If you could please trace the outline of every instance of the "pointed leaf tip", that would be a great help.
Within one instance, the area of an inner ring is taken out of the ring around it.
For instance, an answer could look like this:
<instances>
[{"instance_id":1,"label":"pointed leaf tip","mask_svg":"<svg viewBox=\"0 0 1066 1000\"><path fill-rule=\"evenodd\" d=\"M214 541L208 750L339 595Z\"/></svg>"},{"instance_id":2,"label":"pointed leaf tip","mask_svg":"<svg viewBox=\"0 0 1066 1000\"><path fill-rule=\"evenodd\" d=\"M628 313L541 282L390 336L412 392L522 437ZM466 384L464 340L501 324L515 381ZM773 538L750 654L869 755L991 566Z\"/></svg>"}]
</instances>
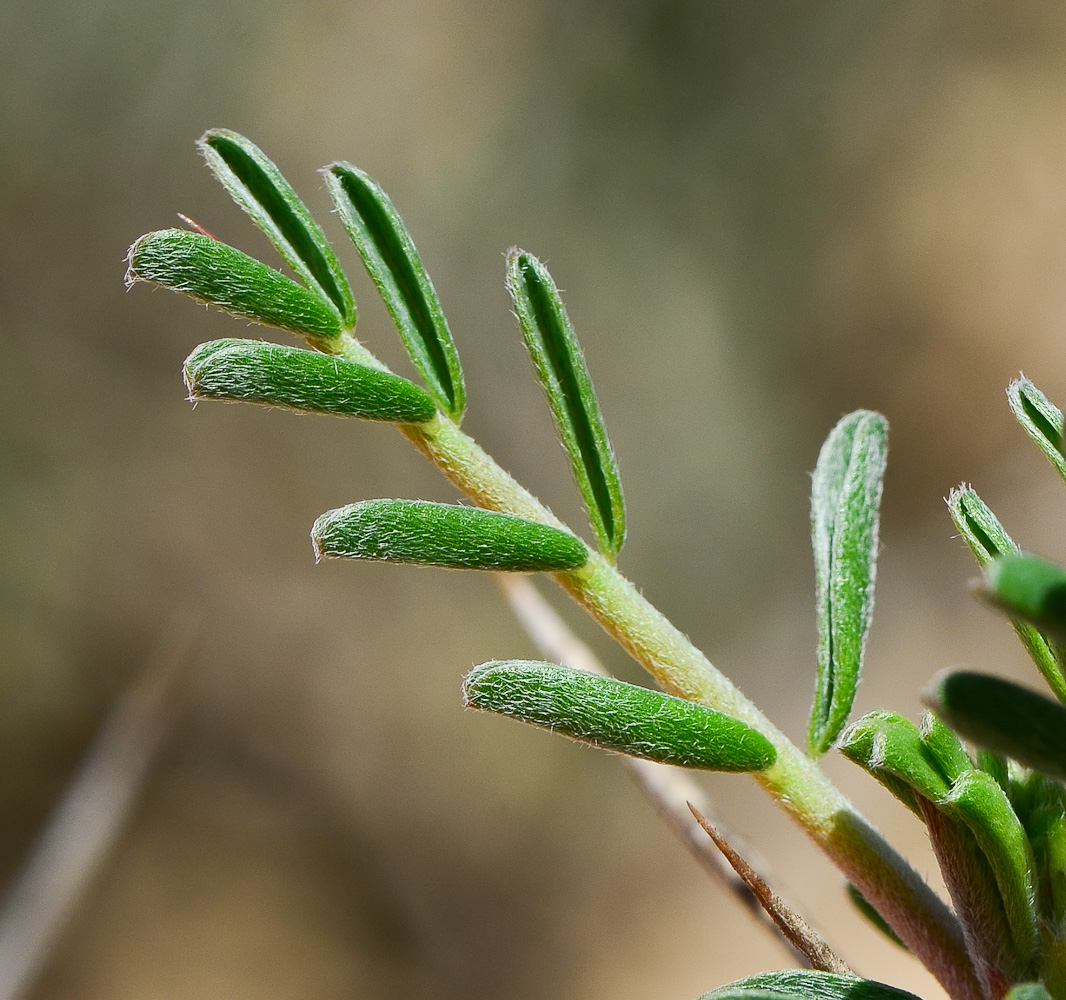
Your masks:
<instances>
[{"instance_id":1,"label":"pointed leaf tip","mask_svg":"<svg viewBox=\"0 0 1066 1000\"><path fill-rule=\"evenodd\" d=\"M246 212L271 241L279 253L308 286L323 297L336 311L344 330L355 328L356 310L349 284L323 232L302 201L274 163L251 141L235 132L223 129L213 129L204 134L198 145L213 173L238 205Z\"/></svg>"},{"instance_id":2,"label":"pointed leaf tip","mask_svg":"<svg viewBox=\"0 0 1066 1000\"><path fill-rule=\"evenodd\" d=\"M403 221L384 190L363 171L348 163L338 161L323 171L329 193L370 277L374 282L397 328L408 354L444 411L456 419L462 415L465 405L465 388L458 353L434 287Z\"/></svg>"},{"instance_id":3,"label":"pointed leaf tip","mask_svg":"<svg viewBox=\"0 0 1066 1000\"><path fill-rule=\"evenodd\" d=\"M625 510L620 478L587 365L555 283L545 266L532 255L513 247L507 258L507 283L530 357L547 398L558 433L569 456L570 464L602 552L612 560L621 549L625 536Z\"/></svg>"},{"instance_id":4,"label":"pointed leaf tip","mask_svg":"<svg viewBox=\"0 0 1066 1000\"><path fill-rule=\"evenodd\" d=\"M553 572L576 568L588 561L588 549L578 538L561 529L481 508L416 500L384 499L363 501L325 513L315 523L311 535L317 557L344 557L455 568L525 572Z\"/></svg>"},{"instance_id":5,"label":"pointed leaf tip","mask_svg":"<svg viewBox=\"0 0 1066 1000\"><path fill-rule=\"evenodd\" d=\"M764 770L776 760L776 750L764 736L740 721L699 704L617 680L541 661L506 660L489 662L474 668L464 680L463 692L466 706L497 713L561 733L581 742L646 759L687 767L719 771L746 772Z\"/></svg>"},{"instance_id":6,"label":"pointed leaf tip","mask_svg":"<svg viewBox=\"0 0 1066 1000\"><path fill-rule=\"evenodd\" d=\"M857 411L843 418L834 428L821 449L812 483L811 520L816 579L816 601L818 624L818 669L815 695L810 718L808 743L811 754L825 753L847 722L860 678L867 636L872 618L878 542L879 509L887 455L887 423L882 415L869 411Z\"/></svg>"}]
</instances>

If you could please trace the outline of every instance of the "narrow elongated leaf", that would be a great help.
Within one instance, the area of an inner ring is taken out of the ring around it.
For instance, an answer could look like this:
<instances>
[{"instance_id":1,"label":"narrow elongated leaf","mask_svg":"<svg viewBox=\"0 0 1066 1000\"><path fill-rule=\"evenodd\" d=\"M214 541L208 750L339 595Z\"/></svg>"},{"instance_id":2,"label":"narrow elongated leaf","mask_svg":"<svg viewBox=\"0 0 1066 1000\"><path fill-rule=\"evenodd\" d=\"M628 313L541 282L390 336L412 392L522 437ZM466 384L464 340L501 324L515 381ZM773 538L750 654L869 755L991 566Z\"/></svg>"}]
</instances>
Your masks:
<instances>
[{"instance_id":1,"label":"narrow elongated leaf","mask_svg":"<svg viewBox=\"0 0 1066 1000\"><path fill-rule=\"evenodd\" d=\"M184 366L185 381L191 399L217 399L252 402L304 411L403 423L420 423L432 419L437 412L433 399L419 387L398 376L333 356L259 341L224 340L201 345L187 359Z\"/></svg>"},{"instance_id":2,"label":"narrow elongated leaf","mask_svg":"<svg viewBox=\"0 0 1066 1000\"><path fill-rule=\"evenodd\" d=\"M315 523L311 532L317 558L342 557L458 568L528 572L574 569L587 561L589 551L579 539L564 530L505 514L480 508L415 500L382 499L358 502L323 514Z\"/></svg>"},{"instance_id":3,"label":"narrow elongated leaf","mask_svg":"<svg viewBox=\"0 0 1066 1000\"><path fill-rule=\"evenodd\" d=\"M838 974L808 970L783 970L763 973L733 982L704 994L699 1000L919 1000L913 994L876 981Z\"/></svg>"},{"instance_id":4,"label":"narrow elongated leaf","mask_svg":"<svg viewBox=\"0 0 1066 1000\"><path fill-rule=\"evenodd\" d=\"M991 867L1003 902L1012 938L1012 958L1015 969L1024 969L1032 962L1037 945L1037 918L1033 877L1033 856L1026 834L1002 789L990 775L974 770L963 775L956 781L947 797L935 805L940 812L965 824L973 834Z\"/></svg>"},{"instance_id":5,"label":"narrow elongated leaf","mask_svg":"<svg viewBox=\"0 0 1066 1000\"><path fill-rule=\"evenodd\" d=\"M846 892L849 899L858 912L878 931L903 950L909 951L906 944L899 937L888 923L864 896L857 887L850 883L846 883Z\"/></svg>"},{"instance_id":6,"label":"narrow elongated leaf","mask_svg":"<svg viewBox=\"0 0 1066 1000\"><path fill-rule=\"evenodd\" d=\"M985 569L985 586L980 592L1000 608L1035 625L1040 631L1061 641L1066 639L1066 568L1054 563L1028 554L1022 553L1002 557L991 562Z\"/></svg>"},{"instance_id":7,"label":"narrow elongated leaf","mask_svg":"<svg viewBox=\"0 0 1066 1000\"><path fill-rule=\"evenodd\" d=\"M979 565L984 568L997 557L1019 554L1020 550L993 513L970 486L963 485L952 491L947 500L949 511L956 526L972 551ZM1013 628L1040 672L1060 701L1066 702L1066 679L1059 656L1034 626L1015 617L1010 617Z\"/></svg>"},{"instance_id":8,"label":"narrow elongated leaf","mask_svg":"<svg viewBox=\"0 0 1066 1000\"><path fill-rule=\"evenodd\" d=\"M847 723L860 677L865 646L872 616L878 540L879 507L887 455L887 424L880 414L858 410L840 420L821 449L812 484L811 519L816 578L816 600L818 623L818 674L810 719L808 744L811 754L824 754Z\"/></svg>"},{"instance_id":9,"label":"narrow elongated leaf","mask_svg":"<svg viewBox=\"0 0 1066 1000\"><path fill-rule=\"evenodd\" d=\"M842 754L866 770L912 811L921 816L915 793L934 802L948 794L949 784L922 739L918 728L906 718L890 712L875 712L863 717L846 731L838 746Z\"/></svg>"},{"instance_id":10,"label":"narrow elongated leaf","mask_svg":"<svg viewBox=\"0 0 1066 1000\"><path fill-rule=\"evenodd\" d=\"M926 702L954 729L973 742L1004 754L1033 769L1066 781L1066 708L1036 693L1001 678L970 672L944 673L935 678L925 695Z\"/></svg>"},{"instance_id":11,"label":"narrow elongated leaf","mask_svg":"<svg viewBox=\"0 0 1066 1000\"><path fill-rule=\"evenodd\" d=\"M613 559L621 548L625 535L625 510L618 468L611 448L587 366L556 286L544 265L533 256L515 248L508 252L507 284L532 362L547 397L557 430L568 454L572 470L602 552Z\"/></svg>"},{"instance_id":12,"label":"narrow elongated leaf","mask_svg":"<svg viewBox=\"0 0 1066 1000\"><path fill-rule=\"evenodd\" d=\"M364 172L348 163L338 162L323 170L328 189L349 234L397 327L408 354L443 410L455 418L461 417L465 404L465 388L459 357L435 290L412 240L391 201L379 185Z\"/></svg>"},{"instance_id":13,"label":"narrow elongated leaf","mask_svg":"<svg viewBox=\"0 0 1066 1000\"><path fill-rule=\"evenodd\" d=\"M128 257L127 285L140 280L155 283L216 306L234 315L287 330L326 346L340 334L341 326L337 313L328 302L270 267L232 247L202 234L176 229L169 229L144 235L131 246Z\"/></svg>"},{"instance_id":14,"label":"narrow elongated leaf","mask_svg":"<svg viewBox=\"0 0 1066 1000\"><path fill-rule=\"evenodd\" d=\"M348 282L323 232L277 167L257 146L238 133L222 129L213 129L204 134L198 145L212 171L236 202L268 237L283 258L307 284L334 307L344 328L350 330L356 323L355 304Z\"/></svg>"},{"instance_id":15,"label":"narrow elongated leaf","mask_svg":"<svg viewBox=\"0 0 1066 1000\"><path fill-rule=\"evenodd\" d=\"M1028 379L1021 377L1010 384L1007 391L1009 406L1025 431L1039 446L1061 477L1066 481L1066 458L1063 454L1063 415L1060 409L1048 400L1040 390Z\"/></svg>"},{"instance_id":16,"label":"narrow elongated leaf","mask_svg":"<svg viewBox=\"0 0 1066 1000\"><path fill-rule=\"evenodd\" d=\"M498 713L558 732L585 743L642 758L680 766L720 771L762 771L776 760L775 748L764 736L742 722L697 703L594 674L540 661L491 661L474 668L464 680L463 690L466 706Z\"/></svg>"}]
</instances>

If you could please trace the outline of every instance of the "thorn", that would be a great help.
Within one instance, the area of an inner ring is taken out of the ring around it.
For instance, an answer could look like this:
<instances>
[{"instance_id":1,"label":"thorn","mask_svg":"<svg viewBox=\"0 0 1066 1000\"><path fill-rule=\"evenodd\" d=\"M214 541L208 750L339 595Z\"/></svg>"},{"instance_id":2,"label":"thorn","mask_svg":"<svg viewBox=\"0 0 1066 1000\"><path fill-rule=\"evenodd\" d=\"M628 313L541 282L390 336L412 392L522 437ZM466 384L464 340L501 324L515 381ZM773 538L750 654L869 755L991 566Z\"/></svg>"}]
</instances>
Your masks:
<instances>
[{"instance_id":1,"label":"thorn","mask_svg":"<svg viewBox=\"0 0 1066 1000\"><path fill-rule=\"evenodd\" d=\"M697 821L710 837L774 922L797 951L802 954L813 970L848 975L855 975L854 971L834 953L825 940L797 913L787 905L728 843L690 801L689 807Z\"/></svg>"},{"instance_id":2,"label":"thorn","mask_svg":"<svg viewBox=\"0 0 1066 1000\"><path fill-rule=\"evenodd\" d=\"M218 237L202 226L194 220L182 213L177 213L178 217L185 223L188 228L215 241L219 241Z\"/></svg>"}]
</instances>

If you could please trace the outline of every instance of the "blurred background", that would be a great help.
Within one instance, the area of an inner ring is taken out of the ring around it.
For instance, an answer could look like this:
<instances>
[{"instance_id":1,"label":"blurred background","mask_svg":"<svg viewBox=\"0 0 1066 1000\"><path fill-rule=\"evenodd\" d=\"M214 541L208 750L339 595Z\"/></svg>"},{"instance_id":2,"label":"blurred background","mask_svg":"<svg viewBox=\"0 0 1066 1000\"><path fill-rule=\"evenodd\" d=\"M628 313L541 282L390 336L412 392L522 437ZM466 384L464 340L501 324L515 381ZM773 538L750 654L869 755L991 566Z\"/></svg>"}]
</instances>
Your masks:
<instances>
[{"instance_id":1,"label":"blurred background","mask_svg":"<svg viewBox=\"0 0 1066 1000\"><path fill-rule=\"evenodd\" d=\"M631 529L621 569L791 734L802 739L813 680L814 624L807 513L809 473L831 424L856 406L882 409L892 426L876 616L857 711L887 706L917 718L919 690L937 669L962 664L1036 681L1008 627L966 594L974 567L941 502L952 485L970 480L1025 547L1066 559L1063 490L1010 416L1002 390L1021 369L1061 406L1066 398L1066 8L1047 2L818 2L747 5L702 0L336 1L4 0L0 23L0 877L11 880L112 705L176 628L190 637L188 704L157 758L130 822L52 953L32 995L42 998L587 998L688 1000L727 980L791 962L670 837L614 759L460 707L460 675L485 658L535 655L488 577L360 564L314 565L307 531L322 511L367 496L454 499L454 492L391 428L184 400L180 363L200 341L246 333L239 323L163 291L123 288L124 252L136 236L188 214L220 237L274 263L268 244L214 182L193 147L208 126L243 131L272 156L323 221L356 285L364 341L400 371L408 370L390 323L336 222L315 169L340 157L366 168L394 197L434 278L464 360L471 404L465 426L504 464L576 527L584 519L508 307L501 254L516 243L549 261L585 348L624 476ZM742 776L706 781L722 809L862 973L937 996L922 970L851 916L835 873ZM921 829L874 784L834 759L826 767L931 878ZM615 673L636 681L640 673L585 620L552 597Z\"/></svg>"}]
</instances>

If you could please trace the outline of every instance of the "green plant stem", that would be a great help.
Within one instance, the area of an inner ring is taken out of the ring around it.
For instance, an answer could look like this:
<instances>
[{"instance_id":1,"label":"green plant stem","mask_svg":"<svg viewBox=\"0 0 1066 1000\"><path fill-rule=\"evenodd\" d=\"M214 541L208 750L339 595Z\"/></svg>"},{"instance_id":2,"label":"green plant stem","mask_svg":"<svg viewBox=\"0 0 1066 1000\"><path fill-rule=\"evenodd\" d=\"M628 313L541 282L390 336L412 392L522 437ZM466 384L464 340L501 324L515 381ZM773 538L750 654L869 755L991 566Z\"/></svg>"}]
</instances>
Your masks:
<instances>
[{"instance_id":1,"label":"green plant stem","mask_svg":"<svg viewBox=\"0 0 1066 1000\"><path fill-rule=\"evenodd\" d=\"M827 778L815 762L806 756L608 561L592 551L587 563L578 569L552 575L669 693L692 699L747 723L765 736L778 751L775 765L753 776L882 915L955 1000L981 1000L981 990L972 970L958 923L946 905ZM569 530L566 525L515 480L449 418L439 414L434 420L418 425L402 425L398 428L460 489L480 505ZM350 359L366 364L366 349L349 340L342 352Z\"/></svg>"}]
</instances>

